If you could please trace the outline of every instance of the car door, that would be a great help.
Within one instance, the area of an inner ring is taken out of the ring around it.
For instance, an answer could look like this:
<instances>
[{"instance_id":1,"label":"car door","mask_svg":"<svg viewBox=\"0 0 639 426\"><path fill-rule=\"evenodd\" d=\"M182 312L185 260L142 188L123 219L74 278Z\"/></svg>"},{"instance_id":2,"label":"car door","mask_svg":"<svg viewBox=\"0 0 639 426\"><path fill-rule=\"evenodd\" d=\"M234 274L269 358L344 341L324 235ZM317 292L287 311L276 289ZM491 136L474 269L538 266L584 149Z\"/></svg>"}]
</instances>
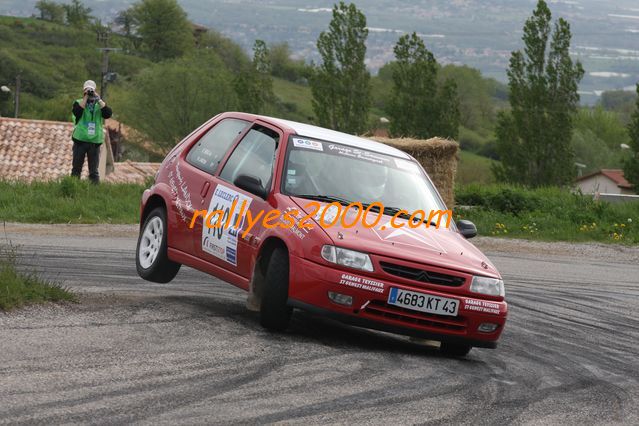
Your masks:
<instances>
[{"instance_id":1,"label":"car door","mask_svg":"<svg viewBox=\"0 0 639 426\"><path fill-rule=\"evenodd\" d=\"M211 262L244 277L249 277L251 273L252 258L260 235L263 231L261 219L271 208L268 202L260 197L237 187L234 183L239 175L249 175L260 180L263 186L270 194L273 183L273 172L275 155L281 136L280 131L264 124L256 123L244 134L224 164L211 192L211 198L208 205L209 213L220 209L219 217L223 225L203 230L202 239L202 256ZM250 210L250 218L259 218L252 228L243 235L248 226L247 214ZM207 225L215 225L215 219Z\"/></svg>"},{"instance_id":2,"label":"car door","mask_svg":"<svg viewBox=\"0 0 639 426\"><path fill-rule=\"evenodd\" d=\"M176 164L170 166L169 182L173 191L178 193L178 202L174 204L175 213L180 226L176 230L177 240L184 242L182 246L175 246L179 249L199 257L203 222L201 218L193 219L194 212L207 209L213 185L214 175L217 171L221 162L226 156L237 140L250 128L251 122L235 118L227 118L218 122L210 129L182 155L178 157ZM182 194L182 201L180 201L180 194Z\"/></svg>"}]
</instances>

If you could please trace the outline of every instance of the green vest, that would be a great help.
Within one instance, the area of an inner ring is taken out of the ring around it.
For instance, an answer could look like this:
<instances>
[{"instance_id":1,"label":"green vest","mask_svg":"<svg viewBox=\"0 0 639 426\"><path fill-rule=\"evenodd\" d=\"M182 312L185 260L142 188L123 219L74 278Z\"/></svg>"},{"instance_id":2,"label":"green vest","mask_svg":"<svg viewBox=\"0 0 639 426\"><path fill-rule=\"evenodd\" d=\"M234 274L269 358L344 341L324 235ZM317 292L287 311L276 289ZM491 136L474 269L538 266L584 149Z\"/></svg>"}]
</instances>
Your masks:
<instances>
[{"instance_id":1,"label":"green vest","mask_svg":"<svg viewBox=\"0 0 639 426\"><path fill-rule=\"evenodd\" d=\"M72 137L79 141L101 144L104 142L103 125L104 121L102 117L101 109L99 103L94 103L92 110L88 106L84 108L82 117L76 122L72 136ZM83 100L78 98L77 102L79 103Z\"/></svg>"}]
</instances>

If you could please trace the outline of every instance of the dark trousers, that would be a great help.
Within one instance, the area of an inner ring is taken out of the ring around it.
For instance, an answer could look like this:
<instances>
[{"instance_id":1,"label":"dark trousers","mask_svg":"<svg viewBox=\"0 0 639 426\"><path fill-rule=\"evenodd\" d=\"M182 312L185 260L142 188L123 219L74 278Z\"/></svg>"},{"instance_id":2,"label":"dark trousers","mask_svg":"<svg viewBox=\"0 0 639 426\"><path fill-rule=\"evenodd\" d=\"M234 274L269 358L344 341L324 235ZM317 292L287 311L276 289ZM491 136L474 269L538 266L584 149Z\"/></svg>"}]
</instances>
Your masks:
<instances>
[{"instance_id":1,"label":"dark trousers","mask_svg":"<svg viewBox=\"0 0 639 426\"><path fill-rule=\"evenodd\" d=\"M89 178L93 183L99 183L99 172L100 150L101 144L98 144L86 142L74 141L73 150L73 160L71 176L80 177L81 175L85 157L86 156L88 160Z\"/></svg>"}]
</instances>

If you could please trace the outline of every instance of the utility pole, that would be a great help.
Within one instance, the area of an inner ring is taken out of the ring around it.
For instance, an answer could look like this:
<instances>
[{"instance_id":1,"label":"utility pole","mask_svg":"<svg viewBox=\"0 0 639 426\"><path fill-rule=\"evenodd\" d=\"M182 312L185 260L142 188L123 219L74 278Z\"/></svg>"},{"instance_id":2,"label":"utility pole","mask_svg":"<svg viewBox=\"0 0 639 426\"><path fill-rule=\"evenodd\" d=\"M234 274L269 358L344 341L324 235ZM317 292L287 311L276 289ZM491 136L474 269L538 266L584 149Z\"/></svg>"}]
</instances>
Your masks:
<instances>
[{"instance_id":1,"label":"utility pole","mask_svg":"<svg viewBox=\"0 0 639 426\"><path fill-rule=\"evenodd\" d=\"M104 27L100 27L97 31L97 38L98 42L102 42L104 47L98 48L102 53L102 64L100 84L100 95L102 99L106 100L107 85L111 78L113 77L111 73L109 73L109 53L112 51L117 51L122 49L108 47L109 37L110 32L108 28Z\"/></svg>"},{"instance_id":2,"label":"utility pole","mask_svg":"<svg viewBox=\"0 0 639 426\"><path fill-rule=\"evenodd\" d=\"M21 83L21 77L19 73L16 77L15 97L14 104L14 116L15 118L19 118L20 99Z\"/></svg>"}]
</instances>

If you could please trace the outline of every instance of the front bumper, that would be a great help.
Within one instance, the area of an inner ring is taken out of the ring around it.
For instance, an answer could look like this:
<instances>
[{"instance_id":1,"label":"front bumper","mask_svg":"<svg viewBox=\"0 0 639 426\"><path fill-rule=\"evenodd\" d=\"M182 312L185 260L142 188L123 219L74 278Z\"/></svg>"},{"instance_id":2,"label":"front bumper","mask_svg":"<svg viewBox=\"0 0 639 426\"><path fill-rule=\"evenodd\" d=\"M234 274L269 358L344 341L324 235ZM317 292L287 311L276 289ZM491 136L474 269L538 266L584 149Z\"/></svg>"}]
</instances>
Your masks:
<instances>
[{"instance_id":1,"label":"front bumper","mask_svg":"<svg viewBox=\"0 0 639 426\"><path fill-rule=\"evenodd\" d=\"M422 286L405 284L367 276L356 272L349 272L313 262L299 257L291 256L291 275L289 291L289 305L357 326L426 339L464 343L477 347L495 348L504 326L507 315L507 303L480 299L473 297L427 289ZM425 313L406 309L386 303L391 286L395 287L460 300L458 316L454 317ZM353 303L350 307L333 303L328 297L329 291L345 294L353 297ZM497 324L495 331L487 333L478 331L478 326L483 323Z\"/></svg>"}]
</instances>

